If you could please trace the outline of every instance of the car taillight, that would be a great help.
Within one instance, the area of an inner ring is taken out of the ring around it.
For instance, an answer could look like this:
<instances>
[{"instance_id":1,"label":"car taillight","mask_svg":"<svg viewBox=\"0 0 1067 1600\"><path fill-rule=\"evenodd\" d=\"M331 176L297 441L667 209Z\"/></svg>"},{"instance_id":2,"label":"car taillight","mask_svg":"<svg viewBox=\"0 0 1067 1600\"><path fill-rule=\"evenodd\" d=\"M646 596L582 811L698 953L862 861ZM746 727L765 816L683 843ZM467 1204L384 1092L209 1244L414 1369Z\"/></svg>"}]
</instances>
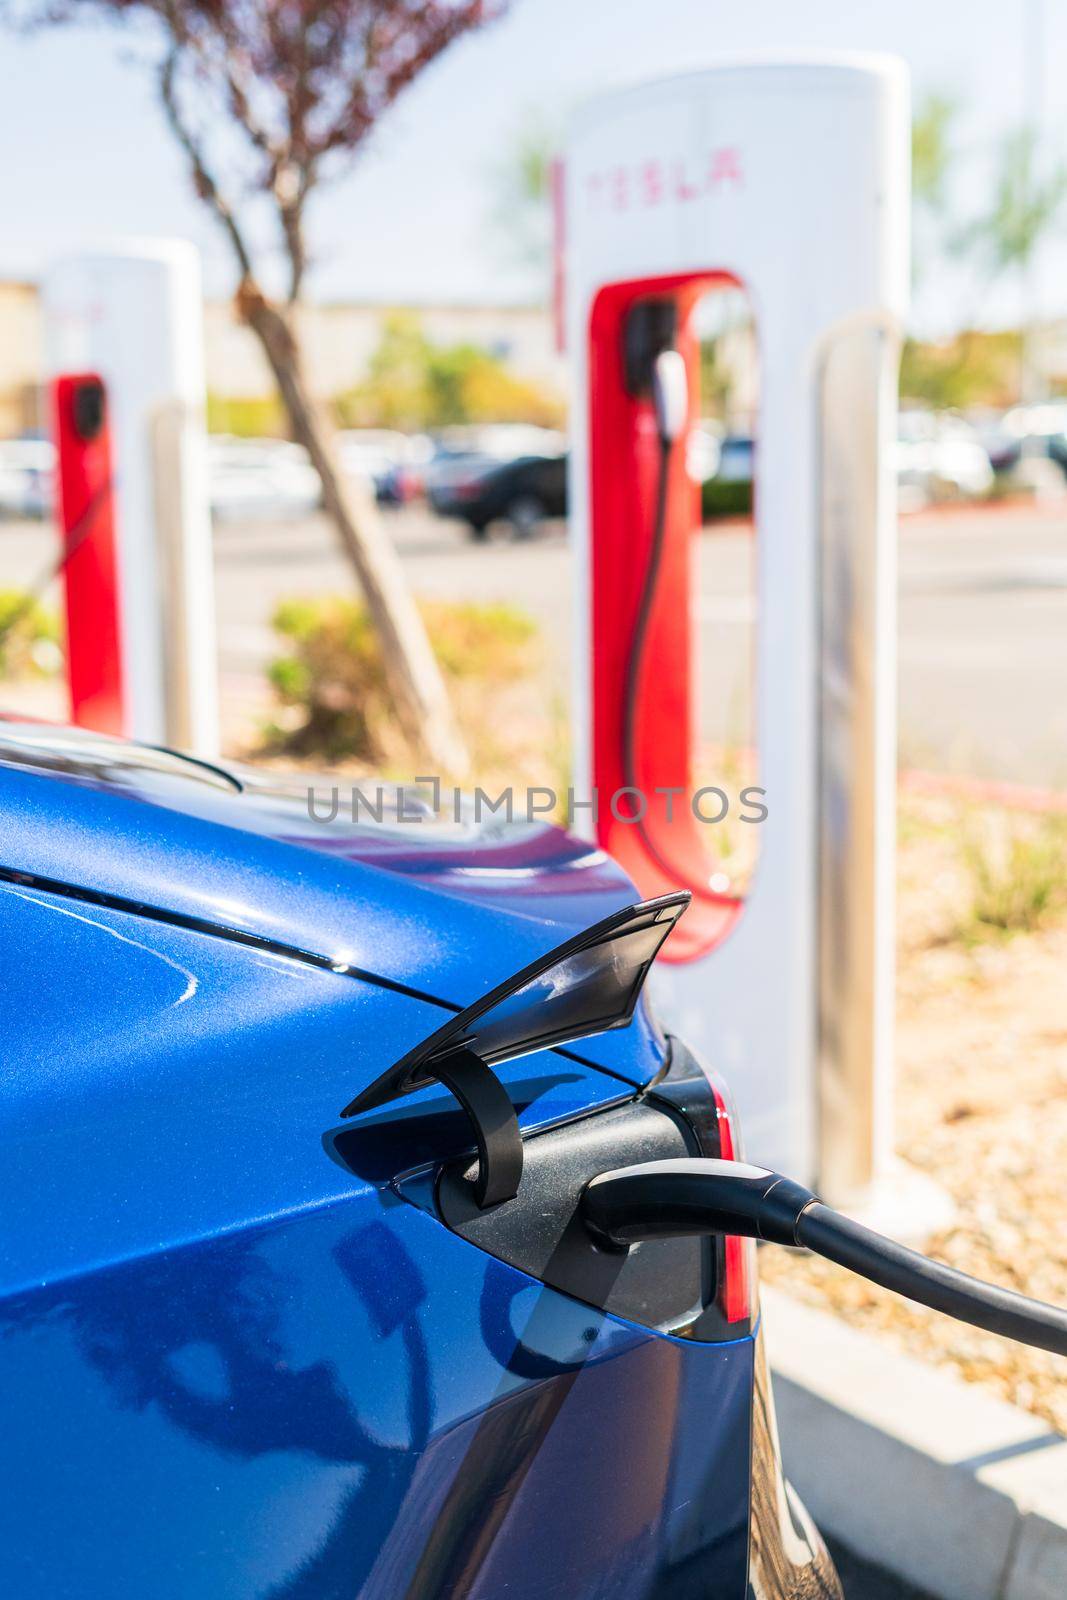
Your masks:
<instances>
[{"instance_id":1,"label":"car taillight","mask_svg":"<svg viewBox=\"0 0 1067 1600\"><path fill-rule=\"evenodd\" d=\"M754 1313L754 1286L756 1278L754 1241L737 1236L727 1236L718 1242L719 1254L716 1301L723 1316L729 1324L748 1321ZM720 1159L744 1160L736 1108L725 1085L714 1075L708 1074L716 1106Z\"/></svg>"}]
</instances>

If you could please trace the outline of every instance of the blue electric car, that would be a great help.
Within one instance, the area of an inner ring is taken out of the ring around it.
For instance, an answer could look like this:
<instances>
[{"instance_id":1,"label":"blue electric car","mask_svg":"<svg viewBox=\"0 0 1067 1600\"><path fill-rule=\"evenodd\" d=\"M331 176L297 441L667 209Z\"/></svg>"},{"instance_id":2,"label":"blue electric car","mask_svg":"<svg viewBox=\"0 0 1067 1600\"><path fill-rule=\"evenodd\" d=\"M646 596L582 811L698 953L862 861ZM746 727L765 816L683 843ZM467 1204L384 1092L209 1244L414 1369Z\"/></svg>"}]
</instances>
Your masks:
<instances>
[{"instance_id":1,"label":"blue electric car","mask_svg":"<svg viewBox=\"0 0 1067 1600\"><path fill-rule=\"evenodd\" d=\"M751 1248L740 1240L680 1238L617 1252L596 1242L575 1211L583 1186L606 1169L651 1159L735 1153L728 1101L681 1042L662 1033L638 992L686 897L637 904L632 885L602 853L545 825L474 827L432 819L403 798L390 824L320 787L309 809L307 788L73 730L0 721L0 933L3 977L0 1592L9 1600L812 1600L841 1593L817 1531L783 1480L760 1340Z\"/></svg>"}]
</instances>

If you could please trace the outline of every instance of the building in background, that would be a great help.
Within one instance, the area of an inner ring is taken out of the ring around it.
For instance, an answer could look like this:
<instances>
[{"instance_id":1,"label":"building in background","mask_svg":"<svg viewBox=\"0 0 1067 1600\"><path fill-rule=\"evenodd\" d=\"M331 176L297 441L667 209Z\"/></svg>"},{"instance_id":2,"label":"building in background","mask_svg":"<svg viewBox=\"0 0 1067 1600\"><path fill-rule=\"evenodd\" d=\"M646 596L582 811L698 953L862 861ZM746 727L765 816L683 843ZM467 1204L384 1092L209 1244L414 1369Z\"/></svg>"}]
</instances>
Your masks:
<instances>
[{"instance_id":1,"label":"building in background","mask_svg":"<svg viewBox=\"0 0 1067 1600\"><path fill-rule=\"evenodd\" d=\"M560 397L565 391L565 360L556 349L550 312L536 305L489 306L434 304L401 306L370 303L334 303L308 306L300 313L313 390L324 401L347 392L364 379L388 318L401 314L415 322L434 345L472 345L496 357L514 376ZM43 357L37 285L26 281L0 281L0 437L42 430L48 422L42 394ZM266 400L273 394L273 382L255 337L239 322L231 302L218 300L205 306L207 390L220 400Z\"/></svg>"},{"instance_id":2,"label":"building in background","mask_svg":"<svg viewBox=\"0 0 1067 1600\"><path fill-rule=\"evenodd\" d=\"M29 281L0 281L0 437L16 436L36 431L46 424L46 412L41 403L41 382L43 370L42 334L38 292L36 285Z\"/></svg>"}]
</instances>

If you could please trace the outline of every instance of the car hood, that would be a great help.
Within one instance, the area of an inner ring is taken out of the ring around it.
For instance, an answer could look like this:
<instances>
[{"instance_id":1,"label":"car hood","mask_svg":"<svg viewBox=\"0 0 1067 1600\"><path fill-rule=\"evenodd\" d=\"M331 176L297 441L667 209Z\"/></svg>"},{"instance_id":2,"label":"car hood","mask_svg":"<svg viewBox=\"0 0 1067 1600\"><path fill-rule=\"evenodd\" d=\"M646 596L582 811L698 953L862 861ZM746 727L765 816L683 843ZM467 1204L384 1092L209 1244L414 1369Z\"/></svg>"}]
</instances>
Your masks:
<instances>
[{"instance_id":1,"label":"car hood","mask_svg":"<svg viewBox=\"0 0 1067 1600\"><path fill-rule=\"evenodd\" d=\"M151 912L329 958L338 971L356 972L452 1009L464 1006L574 932L637 898L631 882L602 851L542 822L436 820L416 794L363 779L317 779L225 768L163 750L51 725L0 721L0 867L5 875L80 891ZM642 1009L633 1028L582 1043L582 1056L638 1083L649 1077L650 1047L659 1056L658 1035Z\"/></svg>"}]
</instances>

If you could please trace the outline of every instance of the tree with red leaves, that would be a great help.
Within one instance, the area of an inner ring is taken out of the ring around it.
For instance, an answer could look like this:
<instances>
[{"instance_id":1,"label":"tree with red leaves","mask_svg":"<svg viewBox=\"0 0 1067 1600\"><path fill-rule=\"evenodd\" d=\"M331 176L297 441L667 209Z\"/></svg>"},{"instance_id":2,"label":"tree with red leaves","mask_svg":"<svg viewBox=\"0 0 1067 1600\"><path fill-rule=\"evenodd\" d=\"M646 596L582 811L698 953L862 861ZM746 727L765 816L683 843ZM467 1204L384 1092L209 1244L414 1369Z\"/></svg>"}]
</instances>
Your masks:
<instances>
[{"instance_id":1,"label":"tree with red leaves","mask_svg":"<svg viewBox=\"0 0 1067 1600\"><path fill-rule=\"evenodd\" d=\"M308 272L307 208L318 186L346 169L399 94L455 39L480 26L503 9L507 0L62 0L35 6L38 21L80 21L94 14L149 23L159 38L158 87L166 118L188 161L197 193L214 214L230 241L239 273L236 302L240 315L257 336L276 380L294 438L306 448L322 482L324 504L359 581L380 636L398 717L411 741L449 773L461 772L467 763L441 676L393 546L381 528L371 495L344 477L336 460L331 425L308 388L295 317ZM270 205L280 234L288 281L283 298L267 294L249 214ZM0 12L26 19L26 6L0 0Z\"/></svg>"}]
</instances>

